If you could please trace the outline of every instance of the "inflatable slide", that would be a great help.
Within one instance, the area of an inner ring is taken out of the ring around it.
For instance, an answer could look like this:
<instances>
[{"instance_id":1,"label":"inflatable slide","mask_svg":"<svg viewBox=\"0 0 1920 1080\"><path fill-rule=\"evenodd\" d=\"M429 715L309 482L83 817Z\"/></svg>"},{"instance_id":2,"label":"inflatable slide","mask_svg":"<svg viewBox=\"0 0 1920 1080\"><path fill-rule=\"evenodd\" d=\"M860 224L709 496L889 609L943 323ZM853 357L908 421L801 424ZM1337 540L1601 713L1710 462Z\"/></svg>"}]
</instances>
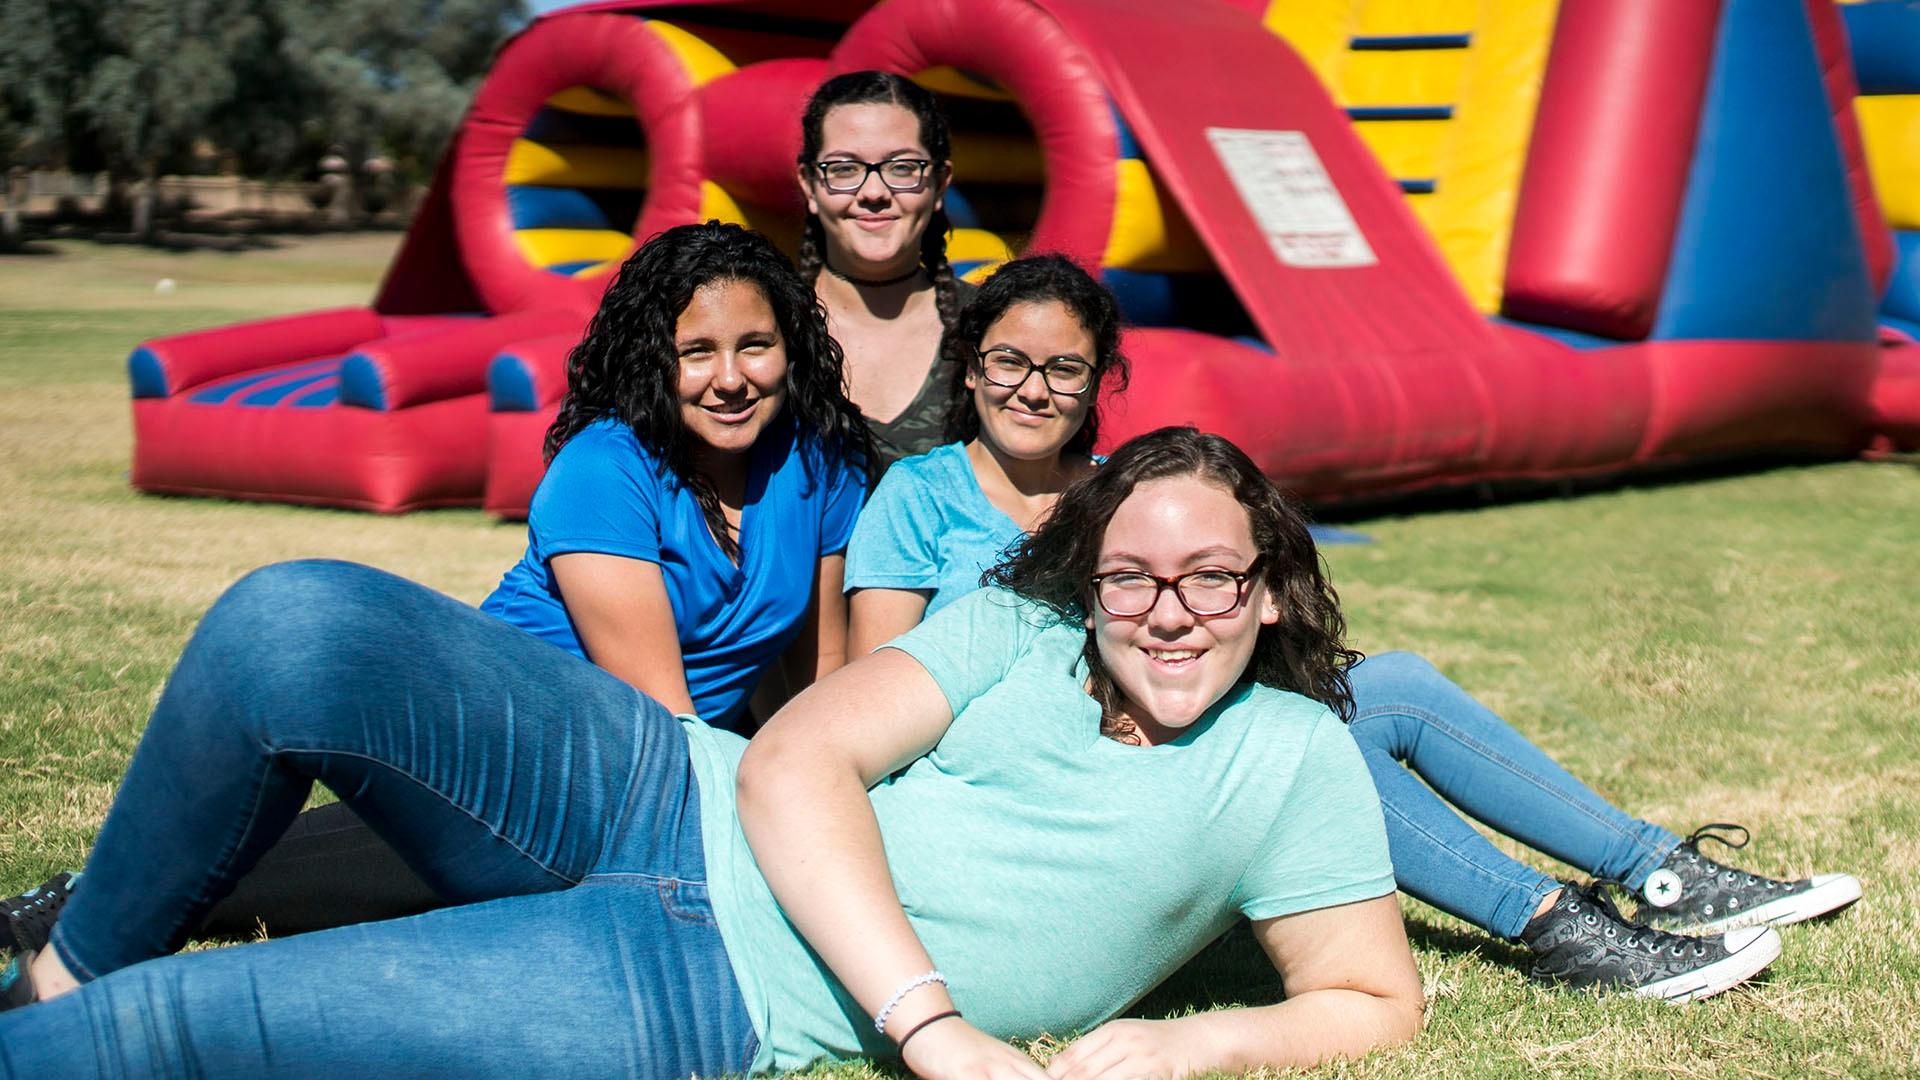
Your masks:
<instances>
[{"instance_id":1,"label":"inflatable slide","mask_svg":"<svg viewBox=\"0 0 1920 1080\"><path fill-rule=\"evenodd\" d=\"M1017 250L1062 251L1101 271L1132 322L1133 391L1114 404L1109 439L1185 421L1230 435L1296 492L1327 500L1497 479L1604 474L1706 459L1858 453L1875 437L1910 446L1916 408L1890 388L1906 344L1883 347L1875 309L1896 251L1867 173L1842 14L1824 0L1234 0L931 0L585 3L541 18L500 50L373 305L159 339L133 354L138 488L396 510L481 501L503 517L521 513L541 471L540 438L564 388L564 358L613 268L645 235L688 220L735 220L790 240L799 221L792 169L801 103L827 74L873 67L905 73L940 95L955 127L952 258L975 277Z\"/></svg>"}]
</instances>

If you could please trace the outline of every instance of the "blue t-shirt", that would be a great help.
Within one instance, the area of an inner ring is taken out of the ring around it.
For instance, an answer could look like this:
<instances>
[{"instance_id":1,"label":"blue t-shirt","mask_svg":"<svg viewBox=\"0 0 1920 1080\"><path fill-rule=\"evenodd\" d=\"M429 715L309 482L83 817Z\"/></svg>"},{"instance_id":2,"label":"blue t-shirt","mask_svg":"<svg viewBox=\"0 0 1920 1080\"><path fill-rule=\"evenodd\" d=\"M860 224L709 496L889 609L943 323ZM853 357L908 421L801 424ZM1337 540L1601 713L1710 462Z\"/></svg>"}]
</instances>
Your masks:
<instances>
[{"instance_id":1,"label":"blue t-shirt","mask_svg":"<svg viewBox=\"0 0 1920 1080\"><path fill-rule=\"evenodd\" d=\"M900 460L887 470L861 514L847 549L845 587L931 590L926 612L927 616L980 587L982 571L998 562L1005 549L1024 535L1019 525L988 501L977 480L963 444L949 442L921 455Z\"/></svg>"},{"instance_id":2,"label":"blue t-shirt","mask_svg":"<svg viewBox=\"0 0 1920 1080\"><path fill-rule=\"evenodd\" d=\"M750 451L747 492L740 525L740 565L729 560L715 541L694 495L619 420L603 419L581 430L556 455L530 502L527 552L483 603L481 609L582 657L586 656L549 565L554 555L597 552L659 564L677 628L685 675L696 715L719 726L743 726L746 702L764 669L795 639L811 599L818 559L845 549L866 490L861 467L829 456L814 438L798 439L792 419L776 419Z\"/></svg>"}]
</instances>

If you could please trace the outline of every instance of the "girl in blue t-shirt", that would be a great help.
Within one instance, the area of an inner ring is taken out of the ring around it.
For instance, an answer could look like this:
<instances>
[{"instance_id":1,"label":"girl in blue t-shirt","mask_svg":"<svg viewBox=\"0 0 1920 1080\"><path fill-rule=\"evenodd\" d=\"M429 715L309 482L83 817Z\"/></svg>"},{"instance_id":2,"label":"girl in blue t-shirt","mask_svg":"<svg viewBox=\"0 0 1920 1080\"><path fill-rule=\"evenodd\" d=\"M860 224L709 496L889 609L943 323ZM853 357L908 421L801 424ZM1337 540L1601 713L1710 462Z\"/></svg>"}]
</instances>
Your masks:
<instances>
[{"instance_id":1,"label":"girl in blue t-shirt","mask_svg":"<svg viewBox=\"0 0 1920 1080\"><path fill-rule=\"evenodd\" d=\"M864 492L871 443L860 415L844 396L843 360L811 292L767 239L737 226L714 223L669 229L627 261L569 360L567 394L547 437L548 469L530 504L527 551L481 608L607 670L672 710L748 734L753 728L748 699L769 674L774 704L844 661L843 554Z\"/></svg>"},{"instance_id":2,"label":"girl in blue t-shirt","mask_svg":"<svg viewBox=\"0 0 1920 1080\"><path fill-rule=\"evenodd\" d=\"M1098 396L1125 388L1127 365L1119 347L1120 321L1114 297L1072 261L1060 255L1038 255L1011 261L997 270L963 311L946 344L950 404L945 422L947 444L895 464L885 473L849 547L846 585L850 592L849 655L864 655L979 585L981 569L1048 514L1066 486L1093 470L1091 449L1099 433Z\"/></svg>"},{"instance_id":3,"label":"girl in blue t-shirt","mask_svg":"<svg viewBox=\"0 0 1920 1080\"><path fill-rule=\"evenodd\" d=\"M1621 985L1654 996L1692 999L1725 989L1763 969L1779 949L1777 934L1743 927L1796 922L1840 907L1860 895L1859 882L1848 875L1824 875L1788 882L1728 869L1699 853L1704 831L1686 840L1614 808L1418 656L1391 652L1357 663L1350 673L1356 712L1351 729L1369 765L1385 809L1398 884L1405 891L1535 952L1535 977L1580 985ZM948 434L957 441L892 466L861 515L848 551L846 585L851 594L850 654L864 655L980 585L982 573L1045 516L1065 482L1088 473L1097 413L1092 394L1061 394L1057 374L1050 385L1021 362L997 380L988 366L998 354L1092 360L1091 371L1120 370L1117 318L1101 287L1064 259L1008 263L962 314L953 344L964 383ZM1622 881L1642 895L1642 910L1669 926L1691 925L1719 931L1698 941L1633 927L1595 890L1555 880L1502 853L1456 814L1441 795L1491 827L1595 875Z\"/></svg>"}]
</instances>

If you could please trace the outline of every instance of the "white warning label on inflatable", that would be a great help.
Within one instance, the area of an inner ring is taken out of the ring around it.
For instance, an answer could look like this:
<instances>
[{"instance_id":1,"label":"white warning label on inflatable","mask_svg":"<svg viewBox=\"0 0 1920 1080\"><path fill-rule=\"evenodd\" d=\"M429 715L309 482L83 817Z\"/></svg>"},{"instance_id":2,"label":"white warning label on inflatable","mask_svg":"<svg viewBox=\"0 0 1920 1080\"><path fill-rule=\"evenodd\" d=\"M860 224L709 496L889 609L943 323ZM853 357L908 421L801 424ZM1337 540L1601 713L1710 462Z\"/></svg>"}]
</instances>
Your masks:
<instances>
[{"instance_id":1,"label":"white warning label on inflatable","mask_svg":"<svg viewBox=\"0 0 1920 1080\"><path fill-rule=\"evenodd\" d=\"M1206 135L1245 204L1254 215L1279 259L1286 265L1309 268L1374 266L1377 260L1305 134L1297 131L1259 130L1208 127Z\"/></svg>"}]
</instances>

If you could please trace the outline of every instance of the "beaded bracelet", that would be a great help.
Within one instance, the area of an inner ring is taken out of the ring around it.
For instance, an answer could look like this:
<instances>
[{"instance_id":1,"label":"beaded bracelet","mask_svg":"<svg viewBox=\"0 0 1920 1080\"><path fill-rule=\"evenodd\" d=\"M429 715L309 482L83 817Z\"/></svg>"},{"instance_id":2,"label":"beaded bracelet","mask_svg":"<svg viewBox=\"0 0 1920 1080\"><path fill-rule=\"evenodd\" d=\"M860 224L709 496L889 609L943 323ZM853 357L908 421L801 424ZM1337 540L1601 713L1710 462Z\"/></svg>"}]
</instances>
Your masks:
<instances>
[{"instance_id":1,"label":"beaded bracelet","mask_svg":"<svg viewBox=\"0 0 1920 1080\"><path fill-rule=\"evenodd\" d=\"M935 983L945 986L949 985L947 977L939 970L935 969L913 977L901 985L892 995L875 1016L874 1026L879 1035L886 1036L886 1023L895 1009L908 994L921 987Z\"/></svg>"},{"instance_id":2,"label":"beaded bracelet","mask_svg":"<svg viewBox=\"0 0 1920 1080\"><path fill-rule=\"evenodd\" d=\"M910 1029L897 1040L896 1047L898 1051L903 1053L907 1042L924 1029L939 1021L950 1018L962 1018L962 1013L956 1009L937 1013L921 1021Z\"/></svg>"}]
</instances>

